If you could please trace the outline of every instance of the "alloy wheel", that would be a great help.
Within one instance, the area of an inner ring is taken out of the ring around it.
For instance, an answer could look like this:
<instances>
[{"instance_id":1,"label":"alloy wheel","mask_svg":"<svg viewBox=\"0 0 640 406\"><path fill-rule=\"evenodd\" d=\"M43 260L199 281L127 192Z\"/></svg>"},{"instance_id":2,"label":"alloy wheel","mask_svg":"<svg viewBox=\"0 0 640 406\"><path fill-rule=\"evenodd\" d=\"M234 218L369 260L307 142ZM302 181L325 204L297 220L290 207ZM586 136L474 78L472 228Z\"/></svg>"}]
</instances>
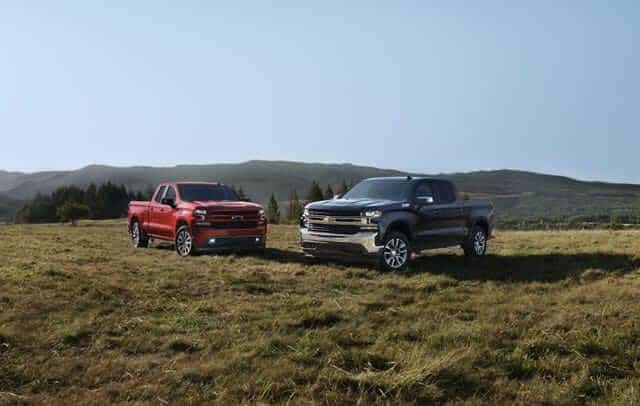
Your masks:
<instances>
[{"instance_id":1,"label":"alloy wheel","mask_svg":"<svg viewBox=\"0 0 640 406\"><path fill-rule=\"evenodd\" d=\"M134 222L131 229L131 237L132 243L134 247L138 247L140 242L140 231L138 222Z\"/></svg>"},{"instance_id":2,"label":"alloy wheel","mask_svg":"<svg viewBox=\"0 0 640 406\"><path fill-rule=\"evenodd\" d=\"M389 268L394 269L398 269L405 265L407 261L408 257L408 246L402 239L398 238L392 238L385 244L383 252L383 257L386 264Z\"/></svg>"},{"instance_id":3,"label":"alloy wheel","mask_svg":"<svg viewBox=\"0 0 640 406\"><path fill-rule=\"evenodd\" d=\"M187 230L182 230L178 235L176 241L176 248L180 256L186 256L190 255L192 248L192 244L193 244L191 236Z\"/></svg>"},{"instance_id":4,"label":"alloy wheel","mask_svg":"<svg viewBox=\"0 0 640 406\"><path fill-rule=\"evenodd\" d=\"M486 250L486 237L483 231L479 231L475 234L474 238L474 242L473 240L475 254L478 256L483 256Z\"/></svg>"}]
</instances>

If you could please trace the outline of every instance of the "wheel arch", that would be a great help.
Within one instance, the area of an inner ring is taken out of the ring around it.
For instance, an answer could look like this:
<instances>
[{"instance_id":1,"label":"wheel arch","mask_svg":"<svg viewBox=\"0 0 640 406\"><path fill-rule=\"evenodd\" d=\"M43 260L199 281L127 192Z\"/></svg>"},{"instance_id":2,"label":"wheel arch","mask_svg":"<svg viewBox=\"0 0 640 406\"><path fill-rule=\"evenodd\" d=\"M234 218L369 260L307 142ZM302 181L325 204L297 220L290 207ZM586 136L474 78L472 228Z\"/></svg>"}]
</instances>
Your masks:
<instances>
[{"instance_id":1,"label":"wheel arch","mask_svg":"<svg viewBox=\"0 0 640 406\"><path fill-rule=\"evenodd\" d=\"M181 218L176 220L175 228L174 229L174 233L178 234L177 233L178 229L182 227L182 226L186 226L191 232L189 225L189 223L184 219Z\"/></svg>"},{"instance_id":2,"label":"wheel arch","mask_svg":"<svg viewBox=\"0 0 640 406\"><path fill-rule=\"evenodd\" d=\"M142 228L142 224L139 219L137 215L134 215L129 219L128 224L129 230L131 230L131 226L132 226L134 222L138 222L138 223Z\"/></svg>"},{"instance_id":3,"label":"wheel arch","mask_svg":"<svg viewBox=\"0 0 640 406\"><path fill-rule=\"evenodd\" d=\"M476 219L472 224L472 228L476 226L481 227L484 231L487 237L489 237L489 223L486 219L480 218L478 219Z\"/></svg>"},{"instance_id":4,"label":"wheel arch","mask_svg":"<svg viewBox=\"0 0 640 406\"><path fill-rule=\"evenodd\" d=\"M414 241L414 233L412 228L408 221L401 219L397 219L393 221L384 229L383 238L393 232L400 232L404 234L410 241Z\"/></svg>"}]
</instances>

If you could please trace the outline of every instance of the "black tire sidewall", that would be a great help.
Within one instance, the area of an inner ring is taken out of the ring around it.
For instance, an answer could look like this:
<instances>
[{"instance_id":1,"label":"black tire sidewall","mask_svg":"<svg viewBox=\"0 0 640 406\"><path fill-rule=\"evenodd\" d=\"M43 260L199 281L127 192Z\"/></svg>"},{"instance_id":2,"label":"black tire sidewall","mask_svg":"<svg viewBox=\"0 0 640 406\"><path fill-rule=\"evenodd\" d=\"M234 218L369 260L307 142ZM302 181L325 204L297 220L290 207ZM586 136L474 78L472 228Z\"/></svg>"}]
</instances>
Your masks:
<instances>
[{"instance_id":1,"label":"black tire sidewall","mask_svg":"<svg viewBox=\"0 0 640 406\"><path fill-rule=\"evenodd\" d=\"M412 249L411 244L408 238L404 233L398 232L391 232L384 237L383 247L380 251L378 260L378 264L379 268L383 271L390 272L397 272L406 269L408 265L411 260L412 253ZM397 268L393 268L388 265L387 264L384 258L384 247L390 240L397 238L402 239L407 246L407 258L405 262L401 267Z\"/></svg>"}]
</instances>

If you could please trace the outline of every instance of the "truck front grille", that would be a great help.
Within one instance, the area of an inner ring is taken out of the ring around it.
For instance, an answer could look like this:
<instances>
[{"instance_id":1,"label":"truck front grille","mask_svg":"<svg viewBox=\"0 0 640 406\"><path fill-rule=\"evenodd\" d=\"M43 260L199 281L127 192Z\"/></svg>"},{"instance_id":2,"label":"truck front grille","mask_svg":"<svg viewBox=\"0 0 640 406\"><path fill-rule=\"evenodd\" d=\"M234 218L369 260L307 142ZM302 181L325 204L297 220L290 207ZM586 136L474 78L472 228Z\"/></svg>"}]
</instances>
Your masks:
<instances>
[{"instance_id":1,"label":"truck front grille","mask_svg":"<svg viewBox=\"0 0 640 406\"><path fill-rule=\"evenodd\" d=\"M258 211L215 211L208 213L208 217L213 219L218 218L230 218L236 216L240 216L246 218L258 218Z\"/></svg>"},{"instance_id":2,"label":"truck front grille","mask_svg":"<svg viewBox=\"0 0 640 406\"><path fill-rule=\"evenodd\" d=\"M210 226L214 228L227 229L243 229L258 228L258 222L245 222L239 221L237 222L212 222Z\"/></svg>"},{"instance_id":3,"label":"truck front grille","mask_svg":"<svg viewBox=\"0 0 640 406\"><path fill-rule=\"evenodd\" d=\"M206 222L209 223L211 228L228 229L246 229L258 227L259 220L259 213L255 211L224 210L226 211L214 211L209 213L206 218Z\"/></svg>"},{"instance_id":4,"label":"truck front grille","mask_svg":"<svg viewBox=\"0 0 640 406\"><path fill-rule=\"evenodd\" d=\"M362 231L368 231L377 229L376 224L370 224L359 215L343 215L342 213L338 214L315 210L310 212L308 219L308 231L317 232L350 235L358 233Z\"/></svg>"},{"instance_id":5,"label":"truck front grille","mask_svg":"<svg viewBox=\"0 0 640 406\"><path fill-rule=\"evenodd\" d=\"M309 231L318 232L338 234L356 234L362 230L361 226L351 225L325 224L309 223Z\"/></svg>"},{"instance_id":6,"label":"truck front grille","mask_svg":"<svg viewBox=\"0 0 640 406\"><path fill-rule=\"evenodd\" d=\"M325 210L313 209L309 210L311 216L330 216L349 217L360 218L360 210L349 210L341 211L338 213Z\"/></svg>"}]
</instances>

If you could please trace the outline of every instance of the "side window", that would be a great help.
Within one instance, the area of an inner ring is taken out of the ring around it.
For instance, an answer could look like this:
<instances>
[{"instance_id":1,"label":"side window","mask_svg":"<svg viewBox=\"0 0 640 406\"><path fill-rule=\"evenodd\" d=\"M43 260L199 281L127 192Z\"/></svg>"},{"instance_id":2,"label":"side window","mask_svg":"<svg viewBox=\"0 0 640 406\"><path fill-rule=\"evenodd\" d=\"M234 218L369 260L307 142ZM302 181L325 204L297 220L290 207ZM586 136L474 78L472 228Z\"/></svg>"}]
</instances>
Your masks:
<instances>
[{"instance_id":1,"label":"side window","mask_svg":"<svg viewBox=\"0 0 640 406\"><path fill-rule=\"evenodd\" d=\"M434 186L435 186L435 190L437 197L438 203L442 203L447 204L455 202L456 198L452 185L449 182L437 181Z\"/></svg>"},{"instance_id":2,"label":"side window","mask_svg":"<svg viewBox=\"0 0 640 406\"><path fill-rule=\"evenodd\" d=\"M423 203L434 203L434 197L433 192L431 186L428 182L421 182L417 187L415 191L415 197L416 201Z\"/></svg>"},{"instance_id":3,"label":"side window","mask_svg":"<svg viewBox=\"0 0 640 406\"><path fill-rule=\"evenodd\" d=\"M172 199L174 202L176 199L176 192L174 188L172 186L168 186L168 188L166 192L165 198Z\"/></svg>"},{"instance_id":4,"label":"side window","mask_svg":"<svg viewBox=\"0 0 640 406\"><path fill-rule=\"evenodd\" d=\"M156 203L160 203L163 196L165 192L166 188L166 186L161 186L158 190L158 191L154 199L154 200Z\"/></svg>"}]
</instances>

